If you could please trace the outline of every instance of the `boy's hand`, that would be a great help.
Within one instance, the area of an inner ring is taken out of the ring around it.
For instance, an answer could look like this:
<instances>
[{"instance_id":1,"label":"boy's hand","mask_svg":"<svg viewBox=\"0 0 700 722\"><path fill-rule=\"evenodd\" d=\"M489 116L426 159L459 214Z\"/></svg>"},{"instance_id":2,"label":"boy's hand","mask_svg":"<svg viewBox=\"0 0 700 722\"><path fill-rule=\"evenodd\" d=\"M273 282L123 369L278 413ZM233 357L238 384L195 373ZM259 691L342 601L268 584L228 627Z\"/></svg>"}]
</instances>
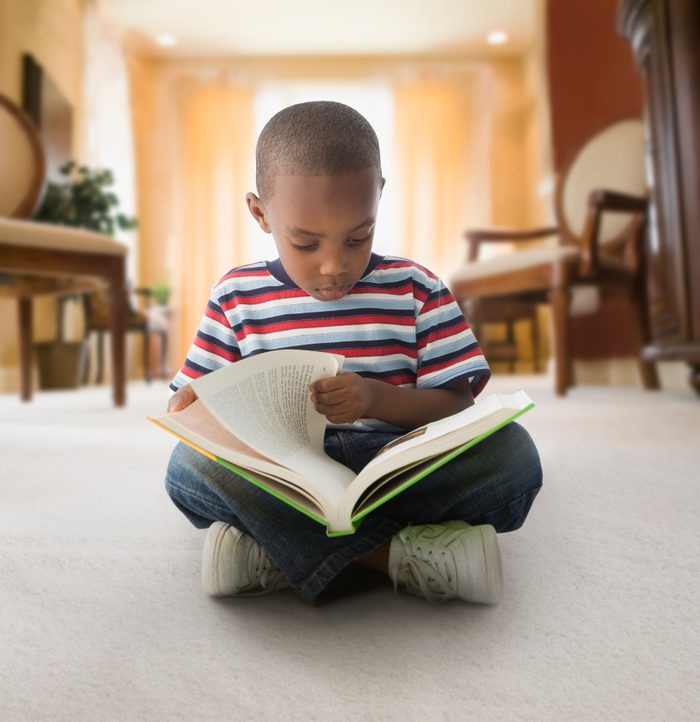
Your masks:
<instances>
[{"instance_id":1,"label":"boy's hand","mask_svg":"<svg viewBox=\"0 0 700 722\"><path fill-rule=\"evenodd\" d=\"M196 400L197 396L189 384L178 389L170 398L167 409L168 412L176 412L184 409Z\"/></svg>"},{"instance_id":2,"label":"boy's hand","mask_svg":"<svg viewBox=\"0 0 700 722\"><path fill-rule=\"evenodd\" d=\"M310 387L312 401L317 411L326 416L331 423L351 423L360 418L365 417L372 401L372 385L370 381L354 373L342 372L335 376L316 380Z\"/></svg>"}]
</instances>

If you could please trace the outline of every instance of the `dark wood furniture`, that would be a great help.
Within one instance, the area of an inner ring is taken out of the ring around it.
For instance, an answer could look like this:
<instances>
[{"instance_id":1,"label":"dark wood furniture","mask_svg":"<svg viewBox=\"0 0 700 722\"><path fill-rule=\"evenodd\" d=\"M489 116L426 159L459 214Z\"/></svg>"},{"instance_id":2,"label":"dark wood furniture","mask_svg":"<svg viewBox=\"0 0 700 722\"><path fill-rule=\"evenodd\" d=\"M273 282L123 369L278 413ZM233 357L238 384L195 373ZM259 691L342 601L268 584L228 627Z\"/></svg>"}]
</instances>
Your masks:
<instances>
[{"instance_id":1,"label":"dark wood furniture","mask_svg":"<svg viewBox=\"0 0 700 722\"><path fill-rule=\"evenodd\" d=\"M0 95L0 130L3 146L0 155L0 173L15 182L1 186L7 193L0 195L0 296L17 298L18 304L21 398L28 401L32 398L33 336L33 297L40 295L60 295L97 288L106 288L109 300L109 323L112 337L113 387L114 404L124 406L126 374L125 359L126 301L125 280L127 248L122 244L98 234L78 229L33 222L24 219L33 211L39 193L45 167L42 146L32 120L10 99Z\"/></svg>"},{"instance_id":2,"label":"dark wood furniture","mask_svg":"<svg viewBox=\"0 0 700 722\"><path fill-rule=\"evenodd\" d=\"M516 369L516 363L520 358L515 332L515 323L524 321L529 323L532 352L533 371L537 374L540 370L540 352L538 310L538 300L517 299L466 298L462 304L463 312L481 345L489 362L506 362L512 374ZM500 240L500 234L489 231L467 230L464 235L468 245L467 263L478 261L482 244ZM501 341L492 341L485 330L485 326L505 326L505 339ZM552 228L518 234L526 240L557 233L557 228ZM508 236L507 241L513 241L512 237Z\"/></svg>"},{"instance_id":3,"label":"dark wood furniture","mask_svg":"<svg viewBox=\"0 0 700 722\"><path fill-rule=\"evenodd\" d=\"M690 383L700 394L700 2L696 0L623 0L618 25L629 41L646 82L650 167L653 173L652 198L654 209L649 248L649 268L651 343L644 349L646 359L685 361L691 366Z\"/></svg>"},{"instance_id":4,"label":"dark wood furniture","mask_svg":"<svg viewBox=\"0 0 700 722\"><path fill-rule=\"evenodd\" d=\"M150 383L154 375L151 360L151 341L153 337L158 338L158 360L155 374L156 378L165 378L167 374L166 364L167 350L167 320L164 316L160 318L153 312L159 310L151 304L153 292L150 288L134 288L132 294L143 299L143 308L129 304L127 323L127 332L132 332L140 335L142 343L142 359L145 381ZM85 319L85 337L87 341L92 333L97 335L97 358L95 380L98 384L102 383L104 372L104 343L106 334L110 332L108 297L102 290L83 294L83 304ZM88 383L90 372L90 354L88 353L84 370L83 382Z\"/></svg>"},{"instance_id":5,"label":"dark wood furniture","mask_svg":"<svg viewBox=\"0 0 700 722\"><path fill-rule=\"evenodd\" d=\"M574 384L570 336L573 295L579 286L595 286L601 298L622 297L631 303L643 343L648 341L645 255L643 251L647 224L648 200L623 190L644 190L642 126L638 119L624 119L602 129L585 143L564 166L557 180L555 209L558 226L524 231L484 229L465 233L472 246L488 242L528 245L526 249L483 261L474 261L474 251L469 249L467 263L450 278L450 287L457 301L469 312L469 304L488 304L493 315L501 307L506 318L510 304L533 307L538 304L549 304L552 311L555 392L561 396ZM640 347L640 373L645 389L659 388L656 368L649 359L642 359ZM558 246L533 246L533 242L557 235ZM600 186L616 189L601 191Z\"/></svg>"},{"instance_id":6,"label":"dark wood furniture","mask_svg":"<svg viewBox=\"0 0 700 722\"><path fill-rule=\"evenodd\" d=\"M18 299L20 351L21 396L26 402L32 399L33 335L33 298L39 295L60 295L97 288L106 287L109 300L109 324L112 337L112 379L114 404L122 407L126 400L125 336L127 307L125 289L126 254L117 252L103 252L94 249L73 249L68 237L63 248L45 244L54 239L53 227L44 224L0 218L0 296L13 296Z\"/></svg>"}]
</instances>

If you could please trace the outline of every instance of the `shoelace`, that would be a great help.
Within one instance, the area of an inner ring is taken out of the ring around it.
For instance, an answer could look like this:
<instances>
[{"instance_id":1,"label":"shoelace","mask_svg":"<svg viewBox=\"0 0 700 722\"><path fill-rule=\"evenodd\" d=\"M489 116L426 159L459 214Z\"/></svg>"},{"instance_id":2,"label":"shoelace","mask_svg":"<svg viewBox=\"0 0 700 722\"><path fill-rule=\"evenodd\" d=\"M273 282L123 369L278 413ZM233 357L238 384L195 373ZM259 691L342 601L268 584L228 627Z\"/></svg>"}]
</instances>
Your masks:
<instances>
[{"instance_id":1,"label":"shoelace","mask_svg":"<svg viewBox=\"0 0 700 722\"><path fill-rule=\"evenodd\" d=\"M247 559L248 565L248 578L257 584L265 590L272 590L284 588L288 587L288 582L282 571L276 566L262 548L256 543L251 543Z\"/></svg>"},{"instance_id":2,"label":"shoelace","mask_svg":"<svg viewBox=\"0 0 700 722\"><path fill-rule=\"evenodd\" d=\"M408 538L403 540L407 547L407 554L400 564L394 583L394 591L396 592L399 580L411 591L419 591L421 595L430 601L437 602L444 602L456 596L456 565L453 554L444 548L440 549L438 559L432 550L425 552L420 545L413 546L412 539Z\"/></svg>"}]
</instances>

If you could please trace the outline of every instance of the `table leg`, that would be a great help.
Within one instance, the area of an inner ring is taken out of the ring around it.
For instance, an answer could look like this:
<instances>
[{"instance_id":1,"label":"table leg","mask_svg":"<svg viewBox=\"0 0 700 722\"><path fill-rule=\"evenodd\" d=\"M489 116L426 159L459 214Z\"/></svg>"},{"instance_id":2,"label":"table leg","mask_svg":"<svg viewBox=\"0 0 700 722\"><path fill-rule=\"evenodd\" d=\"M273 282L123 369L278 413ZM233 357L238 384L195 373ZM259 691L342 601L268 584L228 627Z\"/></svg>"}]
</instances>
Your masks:
<instances>
[{"instance_id":1,"label":"table leg","mask_svg":"<svg viewBox=\"0 0 700 722\"><path fill-rule=\"evenodd\" d=\"M20 346L20 392L22 401L30 401L32 397L32 378L33 356L33 326L32 301L31 297L20 297L19 302L18 311Z\"/></svg>"},{"instance_id":2,"label":"table leg","mask_svg":"<svg viewBox=\"0 0 700 722\"><path fill-rule=\"evenodd\" d=\"M112 370L113 382L113 398L116 406L124 406L126 402L126 331L128 307L126 289L121 283L110 286L108 293L109 303L109 325L111 340Z\"/></svg>"},{"instance_id":3,"label":"table leg","mask_svg":"<svg viewBox=\"0 0 700 722\"><path fill-rule=\"evenodd\" d=\"M554 327L553 339L555 366L555 391L558 396L564 396L571 385L573 380L572 363L570 356L568 335L569 331L569 292L567 287L557 287L552 289L549 295L552 311L553 329Z\"/></svg>"}]
</instances>

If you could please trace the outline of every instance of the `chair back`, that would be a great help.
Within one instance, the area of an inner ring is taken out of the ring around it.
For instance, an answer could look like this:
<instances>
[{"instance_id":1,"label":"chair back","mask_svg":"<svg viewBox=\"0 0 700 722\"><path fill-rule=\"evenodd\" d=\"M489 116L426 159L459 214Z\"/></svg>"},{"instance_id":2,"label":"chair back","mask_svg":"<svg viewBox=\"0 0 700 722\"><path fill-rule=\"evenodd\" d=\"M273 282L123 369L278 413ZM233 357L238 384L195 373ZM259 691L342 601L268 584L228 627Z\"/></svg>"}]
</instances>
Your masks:
<instances>
[{"instance_id":1,"label":"chair back","mask_svg":"<svg viewBox=\"0 0 700 722\"><path fill-rule=\"evenodd\" d=\"M601 189L641 196L647 195L647 187L645 167L645 136L643 122L637 118L629 118L614 123L604 128L589 139L563 168L557 187L556 210L559 223L567 240L577 240L581 238L587 213L588 197L592 190ZM624 213L604 214L599 238L603 245L619 238L632 228L633 214Z\"/></svg>"},{"instance_id":2,"label":"chair back","mask_svg":"<svg viewBox=\"0 0 700 722\"><path fill-rule=\"evenodd\" d=\"M0 94L0 217L21 218L29 218L34 210L42 189L45 173L45 160L42 144L35 126L30 117L8 98Z\"/></svg>"}]
</instances>

